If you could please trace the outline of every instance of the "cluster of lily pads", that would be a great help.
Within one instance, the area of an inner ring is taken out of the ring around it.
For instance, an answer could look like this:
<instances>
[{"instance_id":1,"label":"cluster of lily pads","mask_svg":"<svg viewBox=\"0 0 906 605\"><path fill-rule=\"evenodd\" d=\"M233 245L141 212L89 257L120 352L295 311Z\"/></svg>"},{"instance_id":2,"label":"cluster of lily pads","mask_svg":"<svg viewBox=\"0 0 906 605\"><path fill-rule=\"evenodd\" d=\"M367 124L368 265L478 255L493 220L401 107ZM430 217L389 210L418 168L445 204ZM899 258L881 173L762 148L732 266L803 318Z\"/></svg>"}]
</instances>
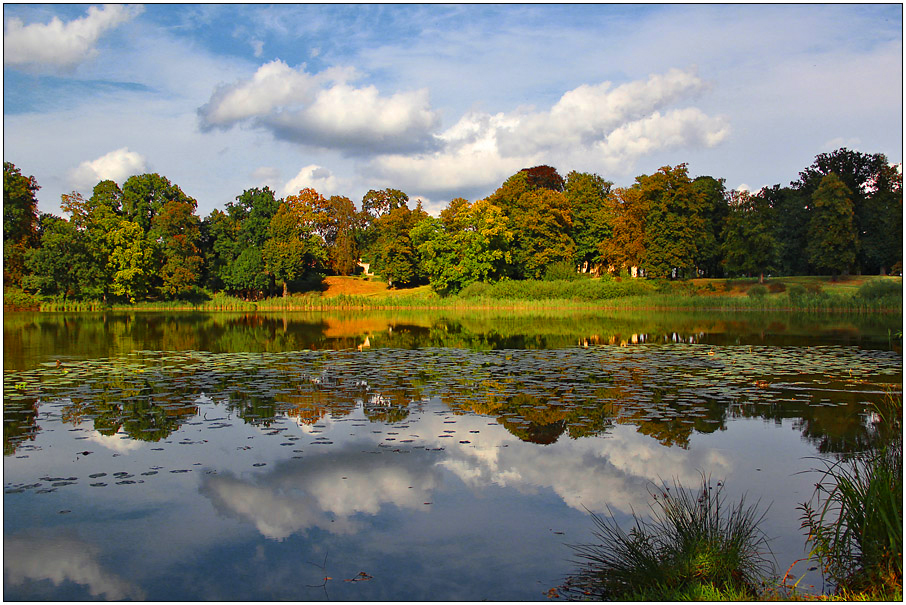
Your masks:
<instances>
[{"instance_id":1,"label":"cluster of lily pads","mask_svg":"<svg viewBox=\"0 0 906 605\"><path fill-rule=\"evenodd\" d=\"M293 416L310 424L327 415L344 416L361 406L372 422L396 422L405 418L412 403L438 397L456 413L476 413L491 416L523 440L549 444L566 434L572 439L604 432L615 423L630 423L667 444L686 446L693 431L712 432L734 416L760 416L773 419L796 418L806 436L823 442L823 449L845 449L863 428L864 407L893 385L902 389L902 356L895 352L838 346L796 347L722 346L675 343L629 347L596 346L546 350L476 350L445 348L227 353L196 351L136 351L124 357L46 362L32 370L4 372L4 452L8 455L38 432L41 418L56 418L74 424L90 421L100 434L125 433L136 440L155 441L165 438L198 413L196 402L203 394L247 422L265 426L279 416ZM842 430L840 407L847 408Z\"/></svg>"}]
</instances>

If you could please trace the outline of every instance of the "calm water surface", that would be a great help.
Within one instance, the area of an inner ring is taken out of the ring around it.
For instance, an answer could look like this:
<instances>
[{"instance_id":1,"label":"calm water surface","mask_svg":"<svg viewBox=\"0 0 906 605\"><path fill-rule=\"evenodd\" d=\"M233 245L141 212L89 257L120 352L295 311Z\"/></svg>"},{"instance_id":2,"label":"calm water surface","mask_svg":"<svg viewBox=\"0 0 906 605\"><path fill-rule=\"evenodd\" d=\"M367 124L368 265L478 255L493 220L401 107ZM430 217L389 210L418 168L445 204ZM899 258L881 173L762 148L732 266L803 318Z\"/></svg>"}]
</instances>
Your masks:
<instances>
[{"instance_id":1,"label":"calm water surface","mask_svg":"<svg viewBox=\"0 0 906 605\"><path fill-rule=\"evenodd\" d=\"M902 329L901 317L654 314L564 315L547 317L408 313L310 314L4 314L4 599L295 600L542 600L575 568L567 545L591 541L589 510L628 520L632 511L645 512L653 487L675 480L694 487L703 473L726 482L726 497L770 505L765 525L780 573L804 554L797 505L811 496L815 459L853 450L871 436L870 407L889 388L902 391L902 350L890 333ZM820 577L804 580L820 589Z\"/></svg>"}]
</instances>

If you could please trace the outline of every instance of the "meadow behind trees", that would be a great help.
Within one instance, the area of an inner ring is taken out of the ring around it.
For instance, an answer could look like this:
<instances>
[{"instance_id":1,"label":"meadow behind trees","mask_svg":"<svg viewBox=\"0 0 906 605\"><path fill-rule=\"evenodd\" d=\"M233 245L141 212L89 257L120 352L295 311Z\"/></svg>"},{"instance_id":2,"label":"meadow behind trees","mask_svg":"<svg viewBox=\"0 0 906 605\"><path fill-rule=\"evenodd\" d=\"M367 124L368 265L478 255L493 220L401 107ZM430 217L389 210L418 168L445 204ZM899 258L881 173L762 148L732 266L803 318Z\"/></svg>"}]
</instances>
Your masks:
<instances>
[{"instance_id":1,"label":"meadow behind trees","mask_svg":"<svg viewBox=\"0 0 906 605\"><path fill-rule=\"evenodd\" d=\"M26 307L49 302L92 305L181 302L197 304L219 299L253 301L323 290L325 276L354 276L364 263L395 292L428 285L438 301L456 294L468 298L550 299L554 293L565 299L586 300L676 294L676 286L659 280L749 278L764 281L765 276L804 276L883 275L902 272L902 173L883 156L842 149L820 155L788 186L766 187L757 192L728 191L722 178L689 175L688 165L665 166L653 174L638 176L630 187L619 187L597 174L572 171L563 177L551 166L528 167L510 176L485 200L452 199L436 218L427 214L420 203L397 189L370 190L358 204L341 195L326 197L309 188L281 199L268 187L248 189L202 219L196 213L196 200L158 173L132 176L121 185L109 180L99 182L87 198L76 191L61 197L65 218L38 212L35 195L40 185L10 162L4 162L4 305ZM788 304L817 293L804 288L787 291ZM757 287L749 298L761 300Z\"/></svg>"}]
</instances>

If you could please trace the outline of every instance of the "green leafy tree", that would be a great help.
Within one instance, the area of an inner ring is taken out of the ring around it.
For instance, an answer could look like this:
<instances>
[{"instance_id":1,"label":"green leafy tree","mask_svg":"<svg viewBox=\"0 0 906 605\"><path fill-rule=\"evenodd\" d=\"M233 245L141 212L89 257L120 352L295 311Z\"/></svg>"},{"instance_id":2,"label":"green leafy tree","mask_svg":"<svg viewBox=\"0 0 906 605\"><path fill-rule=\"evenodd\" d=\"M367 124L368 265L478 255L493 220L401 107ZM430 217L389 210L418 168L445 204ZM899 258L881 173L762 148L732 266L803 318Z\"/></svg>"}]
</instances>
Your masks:
<instances>
[{"instance_id":1,"label":"green leafy tree","mask_svg":"<svg viewBox=\"0 0 906 605\"><path fill-rule=\"evenodd\" d=\"M262 255L266 270L277 281L283 283L283 297L288 295L288 283L303 276L306 272L314 269L326 260L326 256L322 241L300 214L303 207L289 197L281 206L272 219L268 229L268 237L262 250Z\"/></svg>"},{"instance_id":2,"label":"green leafy tree","mask_svg":"<svg viewBox=\"0 0 906 605\"><path fill-rule=\"evenodd\" d=\"M410 233L410 239L419 256L419 262L427 276L433 290L444 295L457 292L462 288L463 277L452 235L443 221L439 218L427 216L413 227Z\"/></svg>"},{"instance_id":3,"label":"green leafy tree","mask_svg":"<svg viewBox=\"0 0 906 605\"><path fill-rule=\"evenodd\" d=\"M248 298L257 298L265 292L274 292L274 276L267 272L266 263L261 249L250 247L243 249L231 264L230 269L228 286L234 291L243 293Z\"/></svg>"},{"instance_id":4,"label":"green leafy tree","mask_svg":"<svg viewBox=\"0 0 906 605\"><path fill-rule=\"evenodd\" d=\"M841 148L829 153L819 154L811 166L800 172L800 179L791 185L802 193L809 203L820 185L824 177L832 173L838 177L850 192L850 197L853 207L853 224L857 239L856 256L854 267L860 272L878 273L880 269L880 260L877 247L872 245L884 239L884 224L874 220L875 210L871 201L882 173L888 166L886 155L878 153L869 154Z\"/></svg>"},{"instance_id":5,"label":"green leafy tree","mask_svg":"<svg viewBox=\"0 0 906 605\"><path fill-rule=\"evenodd\" d=\"M564 193L564 181L551 166L538 166L521 170L507 179L488 199L491 204L500 208L508 219L513 238L510 248L512 256L511 276L519 279L528 278L540 278L549 264L566 260L572 261L576 248L571 236L572 218L570 205Z\"/></svg>"},{"instance_id":6,"label":"green leafy tree","mask_svg":"<svg viewBox=\"0 0 906 605\"><path fill-rule=\"evenodd\" d=\"M39 246L26 252L26 266L28 273L23 280L23 286L28 289L35 290L43 294L62 295L64 299L79 295L89 269L91 260L87 252L85 237L67 220L48 214L42 214L39 220Z\"/></svg>"},{"instance_id":7,"label":"green leafy tree","mask_svg":"<svg viewBox=\"0 0 906 605\"><path fill-rule=\"evenodd\" d=\"M511 220L517 244L513 252L516 276L540 279L549 265L562 261L571 261L575 255L576 247L570 235L572 220L569 204L564 194L545 188L539 188L524 193L517 203L517 211Z\"/></svg>"},{"instance_id":8,"label":"green leafy tree","mask_svg":"<svg viewBox=\"0 0 906 605\"><path fill-rule=\"evenodd\" d=\"M897 167L888 165L881 168L870 186L868 198L865 203L866 210L863 224L865 231L861 248L865 266L884 274L892 267L898 264L902 267L903 221L903 207L902 174Z\"/></svg>"},{"instance_id":9,"label":"green leafy tree","mask_svg":"<svg viewBox=\"0 0 906 605\"><path fill-rule=\"evenodd\" d=\"M131 176L125 181L122 188L122 214L125 219L138 225L141 229L150 246L152 258L149 277L151 285L148 295L158 292L169 297L184 295L201 281L202 252L198 248L200 233L198 220L195 216L196 202L165 177L155 173Z\"/></svg>"},{"instance_id":10,"label":"green leafy tree","mask_svg":"<svg viewBox=\"0 0 906 605\"><path fill-rule=\"evenodd\" d=\"M402 206L407 206L409 199L407 194L399 190L388 188L381 190L370 190L363 196L362 203L360 229L356 232L357 238L357 246L363 259L373 264L379 263L377 243L379 230L375 226L376 221L382 216Z\"/></svg>"},{"instance_id":11,"label":"green leafy tree","mask_svg":"<svg viewBox=\"0 0 906 605\"><path fill-rule=\"evenodd\" d=\"M148 296L151 292L155 266L154 246L146 237L140 225L133 221L120 219L118 226L110 235L112 250L110 261L113 269L112 289L115 294L126 297L133 303Z\"/></svg>"},{"instance_id":12,"label":"green leafy tree","mask_svg":"<svg viewBox=\"0 0 906 605\"><path fill-rule=\"evenodd\" d=\"M575 264L590 270L597 267L602 261L600 250L601 243L611 237L613 232L612 201L612 183L595 174L572 171L567 176L564 192L569 206L572 219L572 227L571 236L576 246Z\"/></svg>"},{"instance_id":13,"label":"green leafy tree","mask_svg":"<svg viewBox=\"0 0 906 605\"><path fill-rule=\"evenodd\" d=\"M513 236L508 229L508 222L501 209L486 200L480 200L472 204L461 198L455 198L441 214L441 218L426 217L412 229L411 238L419 253L422 265L429 277L432 289L442 294L452 294L475 282L493 283L505 277L511 258L508 248Z\"/></svg>"},{"instance_id":14,"label":"green leafy tree","mask_svg":"<svg viewBox=\"0 0 906 605\"><path fill-rule=\"evenodd\" d=\"M33 176L23 176L19 168L9 162L4 162L3 240L4 286L21 285L25 272L25 259L27 251L37 244L38 219L36 193L40 188Z\"/></svg>"},{"instance_id":15,"label":"green leafy tree","mask_svg":"<svg viewBox=\"0 0 906 605\"><path fill-rule=\"evenodd\" d=\"M417 251L413 243L410 233L415 226L427 216L419 202L415 210L410 210L405 203L377 218L370 227L373 232L372 257L375 271L385 278L391 287L400 287L413 285L419 283L423 276Z\"/></svg>"},{"instance_id":16,"label":"green leafy tree","mask_svg":"<svg viewBox=\"0 0 906 605\"><path fill-rule=\"evenodd\" d=\"M227 203L224 212L216 210L206 217L201 229L203 236L203 250L207 267L207 284L212 285L220 284L229 292L251 298L256 298L266 292L271 293L274 288L274 279L266 270L261 251L268 237L268 230L271 220L278 210L281 202L268 187L245 190L235 201Z\"/></svg>"},{"instance_id":17,"label":"green leafy tree","mask_svg":"<svg viewBox=\"0 0 906 605\"><path fill-rule=\"evenodd\" d=\"M698 176L693 181L693 187L703 195L701 214L704 221L704 227L701 238L697 243L697 254L694 260L695 266L707 277L722 277L722 254L723 234L730 208L724 179L716 179L710 176Z\"/></svg>"},{"instance_id":18,"label":"green leafy tree","mask_svg":"<svg viewBox=\"0 0 906 605\"><path fill-rule=\"evenodd\" d=\"M782 187L777 183L771 187L762 188L758 195L768 201L775 213L775 238L778 244L778 272L784 275L805 275L809 273L808 260L805 251L810 213L809 208L811 201L805 199L803 192L789 187Z\"/></svg>"},{"instance_id":19,"label":"green leafy tree","mask_svg":"<svg viewBox=\"0 0 906 605\"><path fill-rule=\"evenodd\" d=\"M81 194L74 192L62 195L61 208L70 215L70 222L84 238L87 253L90 258L89 267L85 277L84 290L88 295L101 297L106 304L114 280L115 268L112 262L113 246L112 234L120 227L122 192L116 183L107 179L98 183L93 189L92 196L86 200Z\"/></svg>"},{"instance_id":20,"label":"green leafy tree","mask_svg":"<svg viewBox=\"0 0 906 605\"><path fill-rule=\"evenodd\" d=\"M636 184L649 205L645 223L645 246L644 265L647 272L656 277L671 277L675 269L677 276L688 276L694 272L698 249L698 242L705 238L705 221L703 217L704 194L693 185L684 163L674 167L662 167L656 174L637 177Z\"/></svg>"},{"instance_id":21,"label":"green leafy tree","mask_svg":"<svg viewBox=\"0 0 906 605\"><path fill-rule=\"evenodd\" d=\"M768 198L757 194L752 195L744 191L731 193L730 213L722 237L726 269L732 273L759 274L759 282L763 283L765 272L774 268L777 264L779 247L776 239L775 214Z\"/></svg>"},{"instance_id":22,"label":"green leafy tree","mask_svg":"<svg viewBox=\"0 0 906 605\"><path fill-rule=\"evenodd\" d=\"M200 249L204 258L203 269L203 284L212 290L219 291L225 289L224 275L227 270L227 263L235 260L235 251L236 245L234 228L234 223L224 211L215 209L201 221L199 226L200 242Z\"/></svg>"},{"instance_id":23,"label":"green leafy tree","mask_svg":"<svg viewBox=\"0 0 906 605\"><path fill-rule=\"evenodd\" d=\"M126 219L138 224L146 234L151 230L153 218L159 213L168 201L188 199L179 187L171 183L166 177L155 173L130 176L122 185L122 204L123 214Z\"/></svg>"},{"instance_id":24,"label":"green leafy tree","mask_svg":"<svg viewBox=\"0 0 906 605\"><path fill-rule=\"evenodd\" d=\"M821 183L812 195L812 213L809 223L807 253L810 264L819 271L829 271L835 280L840 273L848 271L856 261L857 237L854 222L854 213L850 190L833 172L822 178Z\"/></svg>"}]
</instances>

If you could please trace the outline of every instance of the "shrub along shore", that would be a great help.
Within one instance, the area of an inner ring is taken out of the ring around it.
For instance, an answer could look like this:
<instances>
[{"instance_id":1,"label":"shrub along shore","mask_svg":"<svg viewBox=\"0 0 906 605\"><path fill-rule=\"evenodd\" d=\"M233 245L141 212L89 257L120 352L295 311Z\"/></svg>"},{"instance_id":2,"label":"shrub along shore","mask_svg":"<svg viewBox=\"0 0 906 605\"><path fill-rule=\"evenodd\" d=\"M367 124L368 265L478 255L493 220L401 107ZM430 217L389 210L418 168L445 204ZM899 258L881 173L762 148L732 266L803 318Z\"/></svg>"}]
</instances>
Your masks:
<instances>
[{"instance_id":1,"label":"shrub along shore","mask_svg":"<svg viewBox=\"0 0 906 605\"><path fill-rule=\"evenodd\" d=\"M493 284L473 283L456 295L440 296L426 286L404 289L389 289L375 278L331 278L328 286L318 282L307 292L250 301L221 293L200 292L191 299L170 301L106 304L97 300L70 300L32 295L19 290L4 290L4 309L10 310L71 311L137 310L162 311L286 311L419 309L597 310L626 309L649 310L795 311L816 312L902 313L903 285L900 277L844 277L836 280L826 277L785 277L771 279L762 284L753 279L656 280L625 278L594 278L578 275L572 279L546 280L507 280Z\"/></svg>"}]
</instances>

